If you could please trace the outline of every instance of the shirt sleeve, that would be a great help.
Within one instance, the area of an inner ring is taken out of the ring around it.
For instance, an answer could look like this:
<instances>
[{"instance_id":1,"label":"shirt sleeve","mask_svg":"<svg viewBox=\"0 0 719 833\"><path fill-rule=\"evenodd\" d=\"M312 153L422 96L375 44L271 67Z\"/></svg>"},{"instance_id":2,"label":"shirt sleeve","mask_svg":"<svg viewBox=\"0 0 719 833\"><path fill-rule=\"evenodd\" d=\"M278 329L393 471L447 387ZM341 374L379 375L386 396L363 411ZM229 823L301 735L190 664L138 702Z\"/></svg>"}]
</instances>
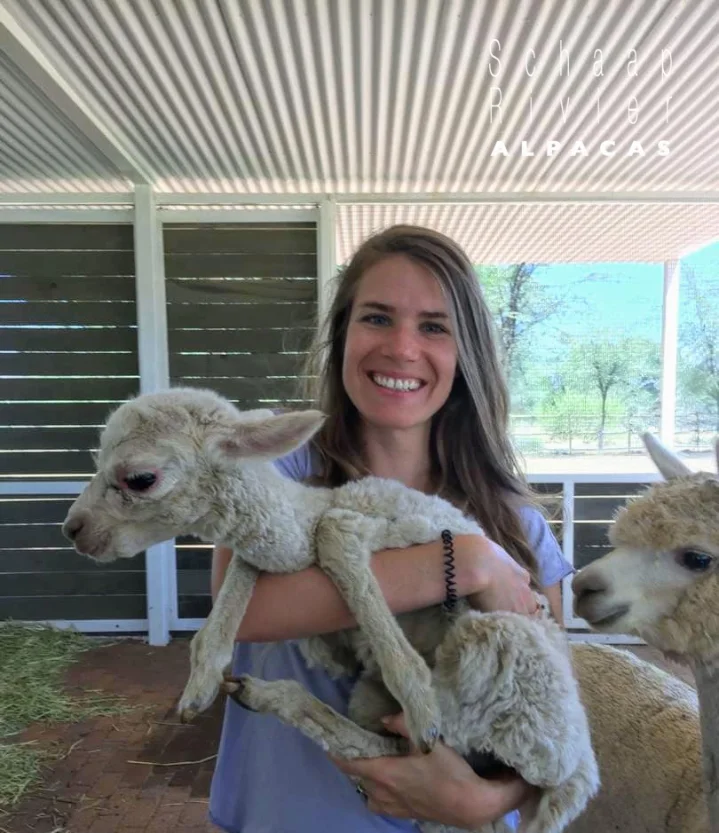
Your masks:
<instances>
[{"instance_id":1,"label":"shirt sleeve","mask_svg":"<svg viewBox=\"0 0 719 833\"><path fill-rule=\"evenodd\" d=\"M538 561L539 576L542 586L547 587L554 585L575 571L573 567L564 557L558 543L542 513L532 506L523 506L519 512L521 521L530 547Z\"/></svg>"},{"instance_id":2,"label":"shirt sleeve","mask_svg":"<svg viewBox=\"0 0 719 833\"><path fill-rule=\"evenodd\" d=\"M309 445L305 444L289 454L275 461L274 465L283 476L295 481L300 482L308 478L312 473L311 459L310 454Z\"/></svg>"}]
</instances>

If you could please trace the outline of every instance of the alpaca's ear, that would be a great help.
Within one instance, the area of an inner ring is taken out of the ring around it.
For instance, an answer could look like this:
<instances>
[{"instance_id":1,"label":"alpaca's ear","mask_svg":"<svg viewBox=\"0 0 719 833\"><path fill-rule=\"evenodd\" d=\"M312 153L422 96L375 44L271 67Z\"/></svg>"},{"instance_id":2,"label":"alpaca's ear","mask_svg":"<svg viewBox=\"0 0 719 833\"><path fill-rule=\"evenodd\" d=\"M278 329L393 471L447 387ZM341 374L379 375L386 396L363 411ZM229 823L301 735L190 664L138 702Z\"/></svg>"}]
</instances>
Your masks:
<instances>
[{"instance_id":1,"label":"alpaca's ear","mask_svg":"<svg viewBox=\"0 0 719 833\"><path fill-rule=\"evenodd\" d=\"M691 469L675 454L670 451L648 432L641 435L649 455L659 471L667 480L688 475L692 473Z\"/></svg>"},{"instance_id":2,"label":"alpaca's ear","mask_svg":"<svg viewBox=\"0 0 719 833\"><path fill-rule=\"evenodd\" d=\"M319 430L325 419L325 415L315 410L309 410L275 415L255 421L245 422L237 422L233 427L210 439L212 453L216 460L230 465L241 458L259 459L271 461L286 455L304 444Z\"/></svg>"}]
</instances>

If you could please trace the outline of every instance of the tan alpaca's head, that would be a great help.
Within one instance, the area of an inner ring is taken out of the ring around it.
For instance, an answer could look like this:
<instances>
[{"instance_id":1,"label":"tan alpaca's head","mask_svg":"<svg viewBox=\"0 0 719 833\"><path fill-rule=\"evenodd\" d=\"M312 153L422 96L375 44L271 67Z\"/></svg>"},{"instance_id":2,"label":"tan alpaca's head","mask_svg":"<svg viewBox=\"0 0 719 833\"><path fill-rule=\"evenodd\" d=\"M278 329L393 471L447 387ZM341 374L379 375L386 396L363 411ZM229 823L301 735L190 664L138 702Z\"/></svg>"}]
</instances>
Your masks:
<instances>
[{"instance_id":1,"label":"tan alpaca's head","mask_svg":"<svg viewBox=\"0 0 719 833\"><path fill-rule=\"evenodd\" d=\"M703 660L719 654L719 478L714 474L693 472L675 455L648 434L644 439L649 454L665 480L653 486L620 510L609 535L613 550L579 572L572 583L575 612L595 630L606 633L635 634L666 653L690 660Z\"/></svg>"}]
</instances>

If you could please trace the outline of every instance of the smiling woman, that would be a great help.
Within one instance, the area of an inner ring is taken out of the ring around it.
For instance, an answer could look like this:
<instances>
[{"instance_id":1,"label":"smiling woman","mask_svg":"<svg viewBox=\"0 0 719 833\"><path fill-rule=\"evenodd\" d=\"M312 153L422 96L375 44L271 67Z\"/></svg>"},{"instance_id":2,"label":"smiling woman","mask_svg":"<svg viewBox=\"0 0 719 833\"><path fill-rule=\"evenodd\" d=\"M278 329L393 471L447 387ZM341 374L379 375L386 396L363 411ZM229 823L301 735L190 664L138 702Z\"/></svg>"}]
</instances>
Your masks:
<instances>
[{"instance_id":1,"label":"smiling woman","mask_svg":"<svg viewBox=\"0 0 719 833\"><path fill-rule=\"evenodd\" d=\"M276 463L285 476L319 485L339 486L368 475L381 476L450 500L480 523L487 536L465 536L455 541L456 592L478 609L530 613L537 607L530 589L530 575L557 607L559 581L571 571L533 500L514 456L508 433L508 394L496 345L493 321L469 258L454 241L431 229L397 225L366 240L342 270L326 323L326 338L320 340L305 378L318 386L307 394L328 417L311 442ZM417 829L408 819L430 820L472 830L503 817L517 822L510 812L534 796L531 788L518 777L488 781L478 777L464 759L445 746L421 757L364 760L360 794L323 752L295 730L263 715L249 714L229 702L210 801L211 818L226 831L281 830L288 833L333 829L364 833ZM312 569L289 575L260 575L239 632L232 671L235 677L245 672L268 679L292 678L344 714L353 680L332 678L318 668L308 668L295 639L342 630L356 624L326 576ZM442 603L448 597L443 541L374 553L371 567L388 604L394 614ZM216 547L213 562L213 594L218 591L232 553L225 547Z\"/></svg>"}]
</instances>

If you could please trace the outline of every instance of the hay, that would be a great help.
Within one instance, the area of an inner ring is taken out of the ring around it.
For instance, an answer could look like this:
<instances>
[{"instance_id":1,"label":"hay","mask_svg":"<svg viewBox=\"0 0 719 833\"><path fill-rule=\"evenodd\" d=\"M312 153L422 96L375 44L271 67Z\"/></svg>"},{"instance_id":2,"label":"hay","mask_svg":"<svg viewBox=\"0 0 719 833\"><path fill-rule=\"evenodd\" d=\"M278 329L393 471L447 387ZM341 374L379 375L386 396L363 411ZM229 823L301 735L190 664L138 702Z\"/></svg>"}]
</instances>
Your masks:
<instances>
[{"instance_id":1,"label":"hay","mask_svg":"<svg viewBox=\"0 0 719 833\"><path fill-rule=\"evenodd\" d=\"M50 757L45 751L35 745L25 744L7 744L0 742L0 806L10 808L36 783L40 780L42 764Z\"/></svg>"},{"instance_id":2,"label":"hay","mask_svg":"<svg viewBox=\"0 0 719 833\"><path fill-rule=\"evenodd\" d=\"M0 628L0 807L12 806L39 780L43 764L58 755L37 744L13 742L13 738L32 723L75 722L97 716L129 712L130 708L120 697L93 692L74 697L64 690L63 675L68 666L83 652L98 645L98 641L69 630L60 630L44 626L28 626L4 622Z\"/></svg>"}]
</instances>

